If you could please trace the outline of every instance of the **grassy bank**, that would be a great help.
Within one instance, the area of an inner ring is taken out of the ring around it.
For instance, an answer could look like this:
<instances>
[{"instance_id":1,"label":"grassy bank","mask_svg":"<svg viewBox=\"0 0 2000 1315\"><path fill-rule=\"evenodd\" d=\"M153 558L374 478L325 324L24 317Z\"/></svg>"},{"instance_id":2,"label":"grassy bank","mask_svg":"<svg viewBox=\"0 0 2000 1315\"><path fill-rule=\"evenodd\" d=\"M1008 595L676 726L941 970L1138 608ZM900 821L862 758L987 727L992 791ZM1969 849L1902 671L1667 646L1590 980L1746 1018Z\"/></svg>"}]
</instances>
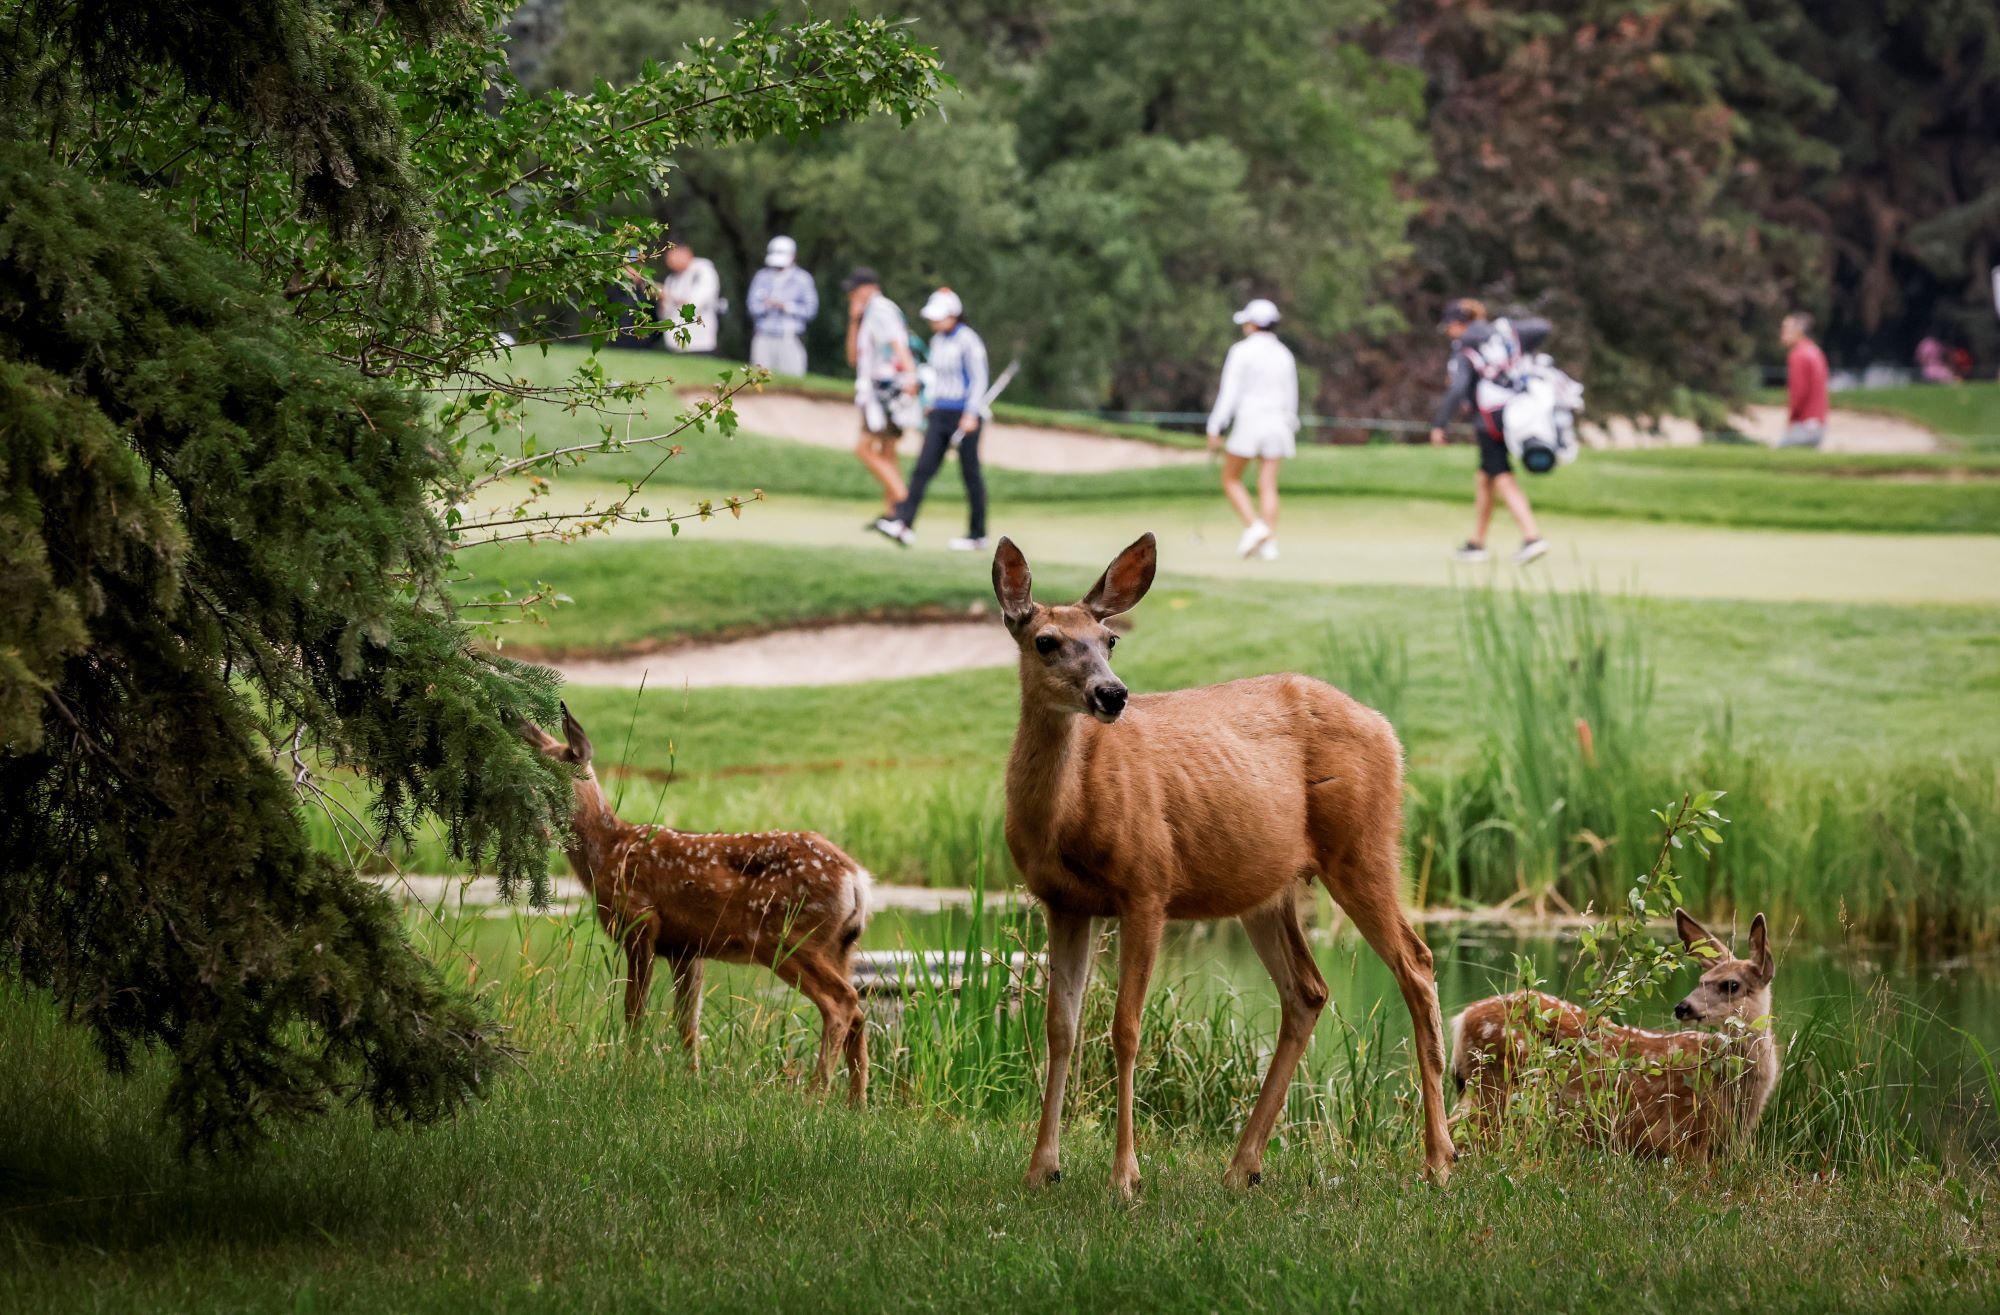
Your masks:
<instances>
[{"instance_id":1,"label":"grassy bank","mask_svg":"<svg viewBox=\"0 0 2000 1315\"><path fill-rule=\"evenodd\" d=\"M1594 452L1554 477L1531 481L1538 509L1568 515L1780 528L1922 533L1983 532L2000 523L2000 478L1957 479L1969 470L1987 476L2000 472L2000 456L1841 457L1825 454L1731 448L1637 452ZM680 437L683 453L660 466L652 482L717 495L754 489L829 497L874 498L880 490L849 453L740 431L728 438L713 429ZM1285 486L1292 495L1359 495L1464 502L1470 497L1471 465L1466 450L1397 445L1338 448L1310 447L1286 467ZM1093 475L1061 475L988 469L995 505L1138 498L1216 497L1215 471L1205 463ZM529 422L543 449L602 441L603 419L538 404L529 408ZM672 375L679 384L710 375L712 365L667 360L659 353L611 352L604 357L613 375L650 381ZM612 420L617 439L664 431L681 412L674 394L663 386L638 407L640 413ZM590 456L585 468L593 479L639 478L659 464L661 452L655 448ZM523 363L523 374L545 382L558 381L582 356L572 349ZM939 480L931 496L949 502L961 498L956 479ZM1020 415L1016 419L1057 420L1062 417ZM1186 436L1155 436L1184 444Z\"/></svg>"},{"instance_id":2,"label":"grassy bank","mask_svg":"<svg viewBox=\"0 0 2000 1315\"><path fill-rule=\"evenodd\" d=\"M39 1003L0 998L0 1091L14 1128L0 1155L0 1306L21 1310L933 1310L944 1306L1148 1309L1714 1309L1771 1311L1992 1305L2000 1290L1993 1226L2000 1185L1980 1166L1861 1162L1828 1174L1767 1141L1745 1160L1710 1172L1575 1151L1469 1155L1445 1191L1419 1185L1398 1044L1376 1062L1385 1079L1358 1097L1384 1119L1293 1125L1267 1161L1264 1187L1239 1196L1218 1185L1229 1143L1205 1127L1176 1129L1155 1104L1182 1071L1158 1055L1212 1033L1202 1019L1149 1030L1141 1202L1121 1205L1105 1184L1109 1153L1096 1074L1086 1074L1065 1147L1066 1181L1034 1194L1019 1187L1030 1122L1010 1099L979 1115L912 1097L894 1023L877 1033L878 1106L862 1114L807 1098L791 1084L805 1036L788 1006L759 995L710 999L711 1069L697 1078L656 1041L630 1052L604 1027L608 999L537 1009L516 978L501 992L519 1024L525 1062L464 1117L435 1130L379 1131L349 1112L294 1132L249 1164L181 1163L156 1121L162 1066L144 1059L134 1082L113 1084L82 1040ZM1222 1066L1230 1117L1249 1102L1248 1072ZM1106 1049L1094 1020L1084 1054ZM1343 1046L1323 1025L1319 1051Z\"/></svg>"}]
</instances>

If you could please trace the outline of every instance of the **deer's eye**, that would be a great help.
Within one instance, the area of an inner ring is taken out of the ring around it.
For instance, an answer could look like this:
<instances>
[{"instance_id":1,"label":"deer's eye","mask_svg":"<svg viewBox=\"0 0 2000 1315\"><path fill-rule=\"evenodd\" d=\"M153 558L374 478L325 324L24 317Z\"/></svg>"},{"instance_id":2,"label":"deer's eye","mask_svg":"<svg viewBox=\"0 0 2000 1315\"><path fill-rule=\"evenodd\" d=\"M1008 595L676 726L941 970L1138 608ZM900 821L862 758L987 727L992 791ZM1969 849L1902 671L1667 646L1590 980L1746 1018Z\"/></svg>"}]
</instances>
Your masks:
<instances>
[{"instance_id":1,"label":"deer's eye","mask_svg":"<svg viewBox=\"0 0 2000 1315\"><path fill-rule=\"evenodd\" d=\"M1741 990L1741 983L1735 980L1725 979L1717 984L1719 992L1725 996L1733 996Z\"/></svg>"},{"instance_id":2,"label":"deer's eye","mask_svg":"<svg viewBox=\"0 0 2000 1315\"><path fill-rule=\"evenodd\" d=\"M1035 643L1037 651L1045 657L1054 654L1060 646L1060 638L1054 635L1044 634L1037 636Z\"/></svg>"},{"instance_id":3,"label":"deer's eye","mask_svg":"<svg viewBox=\"0 0 2000 1315\"><path fill-rule=\"evenodd\" d=\"M1113 634L1107 637L1107 651L1115 649L1117 642L1117 636Z\"/></svg>"}]
</instances>

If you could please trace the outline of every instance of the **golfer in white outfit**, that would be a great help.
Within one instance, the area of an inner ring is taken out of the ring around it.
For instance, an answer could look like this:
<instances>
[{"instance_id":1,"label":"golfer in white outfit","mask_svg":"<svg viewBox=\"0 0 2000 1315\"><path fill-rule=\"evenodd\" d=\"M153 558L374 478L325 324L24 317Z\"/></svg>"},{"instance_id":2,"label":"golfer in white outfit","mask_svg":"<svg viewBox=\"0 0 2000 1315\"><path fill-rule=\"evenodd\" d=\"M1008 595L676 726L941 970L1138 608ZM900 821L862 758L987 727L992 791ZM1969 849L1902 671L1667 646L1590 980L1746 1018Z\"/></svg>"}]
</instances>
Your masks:
<instances>
[{"instance_id":1,"label":"golfer in white outfit","mask_svg":"<svg viewBox=\"0 0 2000 1315\"><path fill-rule=\"evenodd\" d=\"M1222 489L1246 527L1237 545L1240 556L1274 560L1278 554L1275 533L1279 510L1278 478L1279 462L1295 455L1299 422L1299 390L1295 358L1271 329L1281 318L1275 304L1258 297L1233 316L1244 335L1227 353L1216 400L1206 424L1210 452L1224 451ZM1259 505L1254 508L1243 482L1243 472L1250 461L1259 461L1258 483ZM1225 445L1222 435L1226 427L1229 436Z\"/></svg>"}]
</instances>

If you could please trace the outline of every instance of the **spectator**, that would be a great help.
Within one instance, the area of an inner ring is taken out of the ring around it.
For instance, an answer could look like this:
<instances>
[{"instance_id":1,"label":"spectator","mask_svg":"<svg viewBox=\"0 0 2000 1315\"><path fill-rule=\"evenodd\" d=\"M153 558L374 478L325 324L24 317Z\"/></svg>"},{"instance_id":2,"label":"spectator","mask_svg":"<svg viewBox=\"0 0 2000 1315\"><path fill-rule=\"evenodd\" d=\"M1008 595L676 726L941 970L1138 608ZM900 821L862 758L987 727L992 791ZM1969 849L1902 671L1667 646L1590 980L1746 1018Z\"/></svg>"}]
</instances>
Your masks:
<instances>
[{"instance_id":1,"label":"spectator","mask_svg":"<svg viewBox=\"0 0 2000 1315\"><path fill-rule=\"evenodd\" d=\"M1817 448L1823 443L1829 413L1828 396L1828 364L1822 351L1810 336L1812 321L1807 313L1794 311L1781 322L1780 339L1788 351L1788 424L1779 446Z\"/></svg>"},{"instance_id":2,"label":"spectator","mask_svg":"<svg viewBox=\"0 0 2000 1315\"><path fill-rule=\"evenodd\" d=\"M1232 316L1243 335L1227 352L1214 405L1206 424L1210 453L1223 450L1222 488L1245 526L1238 544L1239 556L1274 560L1279 555L1275 535L1279 512L1279 462L1295 455L1299 415L1299 388L1295 358L1272 330L1281 316L1273 302L1258 297ZM1241 477L1250 461L1258 460L1258 504L1254 509ZM1226 445L1221 437L1225 427L1230 432Z\"/></svg>"},{"instance_id":3,"label":"spectator","mask_svg":"<svg viewBox=\"0 0 2000 1315\"><path fill-rule=\"evenodd\" d=\"M915 536L897 521L897 511L909 492L900 475L896 449L903 430L922 423L918 401L919 381L907 323L899 307L881 292L879 275L869 267L856 267L840 284L848 296L849 310L847 339L849 360L856 370L856 399L861 425L854 453L884 489L885 512L868 526L908 546Z\"/></svg>"},{"instance_id":4,"label":"spectator","mask_svg":"<svg viewBox=\"0 0 2000 1315\"><path fill-rule=\"evenodd\" d=\"M796 264L797 245L789 236L776 236L768 244L764 267L753 277L747 296L753 327L749 362L778 374L801 376L807 372L808 362L802 334L819 309L818 291L811 275Z\"/></svg>"},{"instance_id":5,"label":"spectator","mask_svg":"<svg viewBox=\"0 0 2000 1315\"><path fill-rule=\"evenodd\" d=\"M1478 462L1475 483L1475 533L1453 553L1456 561L1480 564L1490 559L1485 545L1496 496L1505 504L1521 531L1524 540L1511 559L1518 565L1528 564L1548 552L1525 493L1514 474L1501 423L1504 384L1489 376L1498 368L1488 362L1506 356L1509 340L1516 351L1525 351L1548 337L1549 323L1534 318L1508 323L1506 334L1487 320L1485 305L1474 298L1458 298L1448 305L1439 326L1453 344L1447 365L1448 388L1435 413L1430 434L1431 444L1442 446L1446 440L1445 427L1468 405L1478 416L1476 435ZM1497 342L1501 350L1486 351Z\"/></svg>"},{"instance_id":6,"label":"spectator","mask_svg":"<svg viewBox=\"0 0 2000 1315\"><path fill-rule=\"evenodd\" d=\"M930 296L920 313L934 331L927 355L932 374L932 398L922 451L905 497L878 530L904 544L914 541L914 525L928 485L953 447L957 449L969 507L968 535L948 541L948 548L957 551L983 551L987 545L986 524L987 504L979 457L983 423L988 416L989 365L986 347L977 332L964 322L962 300L948 288L940 288Z\"/></svg>"},{"instance_id":7,"label":"spectator","mask_svg":"<svg viewBox=\"0 0 2000 1315\"><path fill-rule=\"evenodd\" d=\"M669 274L657 287L660 319L666 324L665 341L668 350L691 354L713 354L717 348L719 321L723 308L720 277L712 261L696 255L690 246L678 244L668 249L665 259ZM681 312L686 306L693 306L696 319L692 324L681 325ZM683 330L687 337L683 344L679 335Z\"/></svg>"}]
</instances>

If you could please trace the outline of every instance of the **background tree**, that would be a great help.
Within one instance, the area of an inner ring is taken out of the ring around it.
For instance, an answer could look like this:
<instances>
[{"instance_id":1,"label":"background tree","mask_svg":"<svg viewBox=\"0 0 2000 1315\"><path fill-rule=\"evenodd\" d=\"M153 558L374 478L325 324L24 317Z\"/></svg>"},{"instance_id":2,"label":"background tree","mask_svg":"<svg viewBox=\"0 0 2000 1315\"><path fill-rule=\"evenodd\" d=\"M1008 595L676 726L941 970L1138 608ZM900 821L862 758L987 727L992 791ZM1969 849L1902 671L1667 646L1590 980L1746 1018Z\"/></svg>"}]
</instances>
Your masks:
<instances>
[{"instance_id":1,"label":"background tree","mask_svg":"<svg viewBox=\"0 0 2000 1315\"><path fill-rule=\"evenodd\" d=\"M657 190L680 143L809 131L842 114L918 114L941 84L935 59L887 23L751 23L678 64L588 97L520 95L496 35L505 8L453 0L284 0L251 6L0 0L0 97L8 130L0 154L0 734L0 968L53 993L121 1069L138 1047L165 1046L178 1063L168 1102L192 1145L244 1144L278 1118L357 1100L385 1119L433 1119L488 1080L501 1047L475 1003L448 990L403 938L395 908L342 864L308 851L301 809L343 810L318 773L350 768L372 787L372 816L340 819L363 845L396 841L434 819L456 853L543 898L548 840L566 823L568 785L512 734L512 722L553 711L549 677L478 651L473 626L443 587L469 547L626 515L620 502L575 519L520 506L464 516L470 492L580 459L578 451L503 458L478 438L535 391L507 374L495 330L552 334L550 307L581 305L583 333L604 329L603 296L631 245L662 241L657 226L613 217L620 203ZM581 406L620 396L621 387L590 363L564 389Z\"/></svg>"}]
</instances>

